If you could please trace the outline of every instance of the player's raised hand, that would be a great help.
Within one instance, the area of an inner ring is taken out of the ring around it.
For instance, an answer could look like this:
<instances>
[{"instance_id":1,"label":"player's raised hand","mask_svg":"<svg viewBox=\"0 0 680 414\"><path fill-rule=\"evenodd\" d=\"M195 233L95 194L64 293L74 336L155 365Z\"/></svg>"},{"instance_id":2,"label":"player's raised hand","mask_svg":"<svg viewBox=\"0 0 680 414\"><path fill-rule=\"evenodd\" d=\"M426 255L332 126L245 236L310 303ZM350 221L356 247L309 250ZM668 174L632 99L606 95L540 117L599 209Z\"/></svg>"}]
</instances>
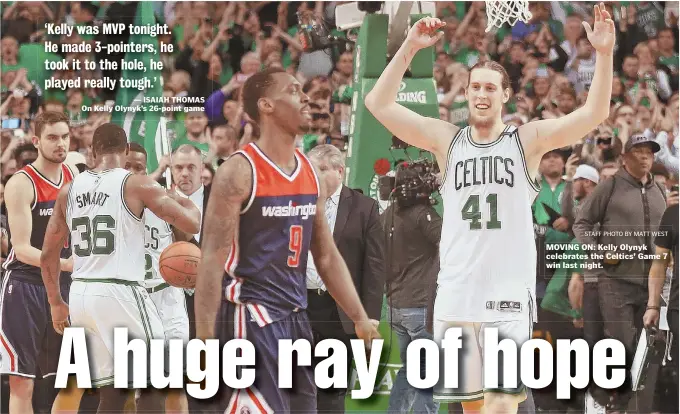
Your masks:
<instances>
[{"instance_id":1,"label":"player's raised hand","mask_svg":"<svg viewBox=\"0 0 680 414\"><path fill-rule=\"evenodd\" d=\"M358 338L363 340L367 349L370 350L372 344L372 340L377 339L381 339L381 336L378 331L379 321L371 319L369 320L362 321L355 324L355 330Z\"/></svg>"},{"instance_id":2,"label":"player's raised hand","mask_svg":"<svg viewBox=\"0 0 680 414\"><path fill-rule=\"evenodd\" d=\"M65 302L61 301L61 302L50 306L51 310L51 314L53 326L56 332L63 336L64 329L70 325L69 320L69 307Z\"/></svg>"},{"instance_id":3,"label":"player's raised hand","mask_svg":"<svg viewBox=\"0 0 680 414\"><path fill-rule=\"evenodd\" d=\"M583 25L586 31L587 37L595 50L599 53L610 55L612 54L615 42L615 27L614 22L608 11L605 8L604 3L594 6L594 21L592 29L589 24L584 21Z\"/></svg>"},{"instance_id":4,"label":"player's raised hand","mask_svg":"<svg viewBox=\"0 0 680 414\"><path fill-rule=\"evenodd\" d=\"M418 49L421 49L429 47L435 44L444 36L444 32L440 31L436 31L447 24L446 23L437 18L425 17L414 24L409 31L406 41Z\"/></svg>"}]
</instances>

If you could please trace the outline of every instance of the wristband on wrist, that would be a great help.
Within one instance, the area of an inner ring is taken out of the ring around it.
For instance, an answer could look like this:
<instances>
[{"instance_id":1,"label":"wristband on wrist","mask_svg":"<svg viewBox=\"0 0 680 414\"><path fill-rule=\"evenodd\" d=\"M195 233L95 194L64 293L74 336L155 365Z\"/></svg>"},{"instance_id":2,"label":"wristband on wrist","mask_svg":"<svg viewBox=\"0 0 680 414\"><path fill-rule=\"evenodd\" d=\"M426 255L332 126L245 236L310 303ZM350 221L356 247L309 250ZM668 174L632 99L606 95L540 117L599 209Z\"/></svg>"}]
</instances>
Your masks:
<instances>
[{"instance_id":1,"label":"wristband on wrist","mask_svg":"<svg viewBox=\"0 0 680 414\"><path fill-rule=\"evenodd\" d=\"M646 309L649 310L655 310L660 311L660 306L647 306Z\"/></svg>"}]
</instances>

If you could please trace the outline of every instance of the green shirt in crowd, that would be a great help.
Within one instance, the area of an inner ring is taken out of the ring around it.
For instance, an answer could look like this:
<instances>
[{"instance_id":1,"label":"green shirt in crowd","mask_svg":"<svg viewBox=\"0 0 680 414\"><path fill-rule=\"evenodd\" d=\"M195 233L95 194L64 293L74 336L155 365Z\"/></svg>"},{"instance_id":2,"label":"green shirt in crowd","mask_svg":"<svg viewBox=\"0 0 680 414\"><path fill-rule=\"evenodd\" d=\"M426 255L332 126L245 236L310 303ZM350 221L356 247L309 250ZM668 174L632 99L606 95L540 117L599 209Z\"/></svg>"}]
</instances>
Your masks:
<instances>
[{"instance_id":1,"label":"green shirt in crowd","mask_svg":"<svg viewBox=\"0 0 680 414\"><path fill-rule=\"evenodd\" d=\"M561 214L561 200L566 181L562 180L553 190L544 178L542 178L540 191L535 200L533 206L535 221L540 225L548 225L550 222L550 216L544 207L544 205ZM546 231L545 238L545 243L567 243L570 239L568 234L563 232L558 231L551 227Z\"/></svg>"},{"instance_id":2,"label":"green shirt in crowd","mask_svg":"<svg viewBox=\"0 0 680 414\"><path fill-rule=\"evenodd\" d=\"M169 139L170 139L172 151L185 144L193 145L200 150L204 157L207 155L210 149L208 143L199 143L188 139L186 128L183 121L174 120L167 122L166 127Z\"/></svg>"},{"instance_id":3,"label":"green shirt in crowd","mask_svg":"<svg viewBox=\"0 0 680 414\"><path fill-rule=\"evenodd\" d=\"M467 126L470 113L469 111L468 102L462 95L458 95L449 107L449 122L461 128L463 128Z\"/></svg>"},{"instance_id":4,"label":"green shirt in crowd","mask_svg":"<svg viewBox=\"0 0 680 414\"><path fill-rule=\"evenodd\" d=\"M665 22L664 11L656 3L658 2L636 2L636 21L638 28L639 28L646 33L648 39L656 38L658 31L666 26Z\"/></svg>"},{"instance_id":5,"label":"green shirt in crowd","mask_svg":"<svg viewBox=\"0 0 680 414\"><path fill-rule=\"evenodd\" d=\"M584 253L580 250L576 250L579 245L576 239L572 239L570 243L575 249L569 249L563 252L566 257L558 263L554 273L546 289L546 291L540 305L542 309L574 319L578 319L582 317L581 311L573 309L569 300L568 293L568 287L573 273L578 273L583 274L583 261L577 258L579 255Z\"/></svg>"},{"instance_id":6,"label":"green shirt in crowd","mask_svg":"<svg viewBox=\"0 0 680 414\"><path fill-rule=\"evenodd\" d=\"M677 73L680 65L680 57L677 53L673 53L673 55L667 57L663 56L659 57L658 61L661 65L665 65L675 73Z\"/></svg>"}]
</instances>

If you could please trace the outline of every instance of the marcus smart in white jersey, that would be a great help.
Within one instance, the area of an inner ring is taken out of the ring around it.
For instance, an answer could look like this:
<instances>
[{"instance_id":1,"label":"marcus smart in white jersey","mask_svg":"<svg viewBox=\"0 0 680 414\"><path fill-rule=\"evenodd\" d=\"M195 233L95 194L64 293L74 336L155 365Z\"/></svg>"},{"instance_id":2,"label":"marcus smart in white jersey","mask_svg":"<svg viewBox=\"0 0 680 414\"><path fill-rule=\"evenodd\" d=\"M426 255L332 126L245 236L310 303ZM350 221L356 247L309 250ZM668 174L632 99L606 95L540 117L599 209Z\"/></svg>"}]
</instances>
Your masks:
<instances>
[{"instance_id":1,"label":"marcus smart in white jersey","mask_svg":"<svg viewBox=\"0 0 680 414\"><path fill-rule=\"evenodd\" d=\"M510 80L504 68L496 62L485 60L471 68L465 93L470 111L469 126L462 129L447 122L423 116L398 104L396 98L405 72L417 51L434 45L444 34L439 29L445 24L436 18L424 18L411 27L406 40L386 68L365 100L366 107L392 134L411 145L433 153L444 174L441 190L444 210L440 247L440 269L433 319L434 339L440 344L448 328L463 328L458 388L444 388L444 371L440 370L440 380L434 389L435 401L461 402L465 412L516 412L518 404L526 398L525 387L518 378L516 384L503 384L503 377L499 375L499 387L487 388L483 381L484 329L497 328L499 339L511 338L519 347L531 338L535 312L536 254L531 207L538 190L534 182L542 156L551 150L573 145L608 117L613 68L614 24L602 5L596 5L594 27L584 24L589 41L597 52L595 73L587 100L583 106L564 117L527 123L518 128L502 124L502 110L512 95Z\"/></svg>"},{"instance_id":2,"label":"marcus smart in white jersey","mask_svg":"<svg viewBox=\"0 0 680 414\"><path fill-rule=\"evenodd\" d=\"M160 273L159 260L163 251L175 241L188 241L191 236L170 225L148 209L144 210L144 220L145 234L144 238L145 258L145 276L143 284L149 294L157 309L163 326L166 340L175 339L181 339L186 344L189 340L189 321L184 292L181 288L171 286L165 281ZM130 143L125 169L137 175L147 175L147 152L140 144ZM166 411L177 413L188 413L187 397L183 389L169 389L165 403Z\"/></svg>"},{"instance_id":3,"label":"marcus smart in white jersey","mask_svg":"<svg viewBox=\"0 0 680 414\"><path fill-rule=\"evenodd\" d=\"M150 210L165 221L187 232L198 232L200 212L189 200L174 199L156 182L149 177L133 174L123 169L129 152L129 147L125 131L117 125L106 123L96 129L93 136L92 151L96 167L81 174L60 190L46 234L41 257L41 270L48 296L54 328L60 334L68 325L85 328L93 388L98 388L100 396L98 412L122 412L126 399L133 395L129 390L114 388L114 328L128 327L128 339L137 338L146 341L165 338L165 330L157 309L144 285L145 277L145 211ZM59 252L70 234L74 260L69 303L65 303L58 288ZM146 389L137 407L139 411L163 411L162 397Z\"/></svg>"}]
</instances>

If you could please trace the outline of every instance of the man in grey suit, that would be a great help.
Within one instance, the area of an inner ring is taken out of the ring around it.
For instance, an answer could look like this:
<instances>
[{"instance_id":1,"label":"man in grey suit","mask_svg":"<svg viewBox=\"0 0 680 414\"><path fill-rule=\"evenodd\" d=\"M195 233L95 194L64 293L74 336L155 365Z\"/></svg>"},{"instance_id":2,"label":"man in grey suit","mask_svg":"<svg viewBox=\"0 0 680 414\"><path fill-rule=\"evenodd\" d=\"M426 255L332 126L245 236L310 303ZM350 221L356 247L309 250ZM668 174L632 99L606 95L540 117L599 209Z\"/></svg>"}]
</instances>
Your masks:
<instances>
[{"instance_id":1,"label":"man in grey suit","mask_svg":"<svg viewBox=\"0 0 680 414\"><path fill-rule=\"evenodd\" d=\"M385 272L383 251L384 235L379 216L378 204L375 200L343 185L345 162L343 154L333 145L320 145L313 148L307 155L315 166L319 175L330 195L326 202L326 216L336 244L350 272L363 306L371 319L380 320L385 278ZM337 339L345 343L348 349L348 376L351 372L351 349L349 343L350 339L354 339L354 324L339 307L327 291L316 270L314 262L310 254L307 267L308 311L316 344L323 339ZM320 413L345 413L345 389L331 389L318 389L317 398L317 408Z\"/></svg>"}]
</instances>

